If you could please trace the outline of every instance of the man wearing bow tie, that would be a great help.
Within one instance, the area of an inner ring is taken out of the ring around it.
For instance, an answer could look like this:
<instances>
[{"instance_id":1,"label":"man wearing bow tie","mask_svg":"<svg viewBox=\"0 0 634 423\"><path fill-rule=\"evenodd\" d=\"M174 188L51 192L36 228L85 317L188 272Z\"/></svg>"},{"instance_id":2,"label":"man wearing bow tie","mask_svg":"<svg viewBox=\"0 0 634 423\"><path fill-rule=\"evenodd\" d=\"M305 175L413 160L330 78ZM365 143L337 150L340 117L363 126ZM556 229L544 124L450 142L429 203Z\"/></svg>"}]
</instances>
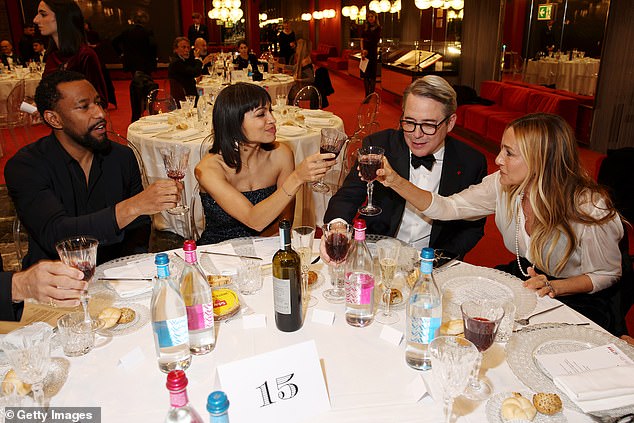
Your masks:
<instances>
[{"instance_id":1,"label":"man wearing bow tie","mask_svg":"<svg viewBox=\"0 0 634 423\"><path fill-rule=\"evenodd\" d=\"M405 90L403 98L403 109L399 130L389 129L372 134L364 140L363 145L376 145L384 148L387 161L396 172L419 187L445 195L450 195L480 182L487 173L486 159L480 152L448 136L455 123L456 94L452 87L440 76L429 75L415 81ZM461 257L474 247L483 235L485 219L474 221L434 221L424 216L408 202L391 189L375 181L373 203L382 208L382 213L376 216L360 216L367 221L367 233L393 236L420 249L428 246L445 250ZM366 199L366 182L360 179L358 171L352 170L346 178L343 185L331 199L324 217L324 223L338 217L351 222Z\"/></svg>"}]
</instances>

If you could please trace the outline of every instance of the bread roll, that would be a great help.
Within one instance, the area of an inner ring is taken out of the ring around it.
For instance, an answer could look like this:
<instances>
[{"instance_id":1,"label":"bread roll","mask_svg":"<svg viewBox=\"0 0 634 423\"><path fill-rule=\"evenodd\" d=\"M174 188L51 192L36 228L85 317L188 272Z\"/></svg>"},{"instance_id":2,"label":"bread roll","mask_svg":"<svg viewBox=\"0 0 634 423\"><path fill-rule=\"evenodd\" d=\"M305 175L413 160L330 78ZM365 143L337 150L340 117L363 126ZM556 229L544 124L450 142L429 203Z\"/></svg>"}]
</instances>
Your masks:
<instances>
[{"instance_id":1,"label":"bread roll","mask_svg":"<svg viewBox=\"0 0 634 423\"><path fill-rule=\"evenodd\" d=\"M126 307L124 307L120 309L121 314L117 322L119 324L124 324L132 322L135 318L136 314L134 310Z\"/></svg>"},{"instance_id":2,"label":"bread roll","mask_svg":"<svg viewBox=\"0 0 634 423\"><path fill-rule=\"evenodd\" d=\"M31 385L23 382L18 378L14 370L12 369L6 373L2 386L2 391L4 395L8 395L12 392L10 386L13 385L15 393L20 396L24 396L28 395L31 391Z\"/></svg>"},{"instance_id":3,"label":"bread roll","mask_svg":"<svg viewBox=\"0 0 634 423\"><path fill-rule=\"evenodd\" d=\"M439 330L441 335L455 336L463 333L464 329L463 320L461 319L453 319L455 320L446 321L441 325Z\"/></svg>"},{"instance_id":4,"label":"bread roll","mask_svg":"<svg viewBox=\"0 0 634 423\"><path fill-rule=\"evenodd\" d=\"M207 275L207 280L209 284L212 288L228 285L232 283L232 280L230 276L220 275Z\"/></svg>"},{"instance_id":5,"label":"bread roll","mask_svg":"<svg viewBox=\"0 0 634 423\"><path fill-rule=\"evenodd\" d=\"M514 393L514 396L506 399L502 402L501 413L502 417L505 422L510 422L516 420L525 420L532 421L536 415L537 410L529 400L518 393Z\"/></svg>"},{"instance_id":6,"label":"bread roll","mask_svg":"<svg viewBox=\"0 0 634 423\"><path fill-rule=\"evenodd\" d=\"M114 327L118 322L121 315L121 310L114 307L110 307L105 309L99 314L98 319L102 320L104 323L103 329L108 329Z\"/></svg>"},{"instance_id":7,"label":"bread roll","mask_svg":"<svg viewBox=\"0 0 634 423\"><path fill-rule=\"evenodd\" d=\"M551 415L555 414L559 412L563 409L563 405L561 399L557 394L553 393L538 393L533 396L533 403L536 409L542 414Z\"/></svg>"},{"instance_id":8,"label":"bread roll","mask_svg":"<svg viewBox=\"0 0 634 423\"><path fill-rule=\"evenodd\" d=\"M313 271L309 271L308 274L308 285L311 285L318 281L318 277L317 273Z\"/></svg>"}]
</instances>

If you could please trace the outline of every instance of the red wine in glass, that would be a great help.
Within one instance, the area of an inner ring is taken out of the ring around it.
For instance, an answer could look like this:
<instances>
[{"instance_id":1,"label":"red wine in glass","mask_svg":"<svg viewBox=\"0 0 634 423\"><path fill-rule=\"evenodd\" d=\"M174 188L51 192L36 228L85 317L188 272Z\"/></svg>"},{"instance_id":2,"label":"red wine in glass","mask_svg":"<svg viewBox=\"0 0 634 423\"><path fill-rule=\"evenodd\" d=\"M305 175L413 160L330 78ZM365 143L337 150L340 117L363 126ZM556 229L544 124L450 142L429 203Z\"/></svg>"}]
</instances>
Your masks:
<instances>
[{"instance_id":1,"label":"red wine in glass","mask_svg":"<svg viewBox=\"0 0 634 423\"><path fill-rule=\"evenodd\" d=\"M326 250L330 258L334 261L338 263L343 261L347 254L349 246L349 240L346 234L336 233L331 233L326 239Z\"/></svg>"},{"instance_id":2,"label":"red wine in glass","mask_svg":"<svg viewBox=\"0 0 634 423\"><path fill-rule=\"evenodd\" d=\"M95 265L87 261L83 261L75 264L72 266L83 272L84 274L83 280L87 282L91 280L95 272Z\"/></svg>"},{"instance_id":3,"label":"red wine in glass","mask_svg":"<svg viewBox=\"0 0 634 423\"><path fill-rule=\"evenodd\" d=\"M331 153L335 154L335 158L331 159L328 160L332 160L336 159L342 148L343 144L338 148L337 145L324 145L320 146L320 154L324 154Z\"/></svg>"},{"instance_id":4,"label":"red wine in glass","mask_svg":"<svg viewBox=\"0 0 634 423\"><path fill-rule=\"evenodd\" d=\"M472 318L468 318L465 322L464 332L465 338L473 343L480 352L487 350L494 342L497 331L497 327L496 323L488 319L480 317L476 317Z\"/></svg>"},{"instance_id":5,"label":"red wine in glass","mask_svg":"<svg viewBox=\"0 0 634 423\"><path fill-rule=\"evenodd\" d=\"M378 169L380 169L382 165L382 161L380 156L374 157L371 155L367 155L362 157L361 157L359 161L360 165L360 170L363 180L367 182L374 181L377 177L376 173Z\"/></svg>"},{"instance_id":6,"label":"red wine in glass","mask_svg":"<svg viewBox=\"0 0 634 423\"><path fill-rule=\"evenodd\" d=\"M167 170L167 176L171 179L178 181L182 180L185 176L185 172L181 170L175 169L177 170Z\"/></svg>"}]
</instances>

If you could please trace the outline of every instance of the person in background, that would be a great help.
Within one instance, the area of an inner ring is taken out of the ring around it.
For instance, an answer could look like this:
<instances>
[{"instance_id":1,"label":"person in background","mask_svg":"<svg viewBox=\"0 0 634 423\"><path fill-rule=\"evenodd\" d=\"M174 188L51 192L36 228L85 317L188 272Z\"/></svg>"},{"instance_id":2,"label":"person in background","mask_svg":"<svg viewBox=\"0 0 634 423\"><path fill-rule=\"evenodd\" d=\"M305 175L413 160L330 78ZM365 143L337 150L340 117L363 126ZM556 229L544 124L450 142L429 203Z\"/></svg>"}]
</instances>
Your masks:
<instances>
[{"instance_id":1,"label":"person in background","mask_svg":"<svg viewBox=\"0 0 634 423\"><path fill-rule=\"evenodd\" d=\"M44 41L38 38L34 39L32 46L33 52L32 61L38 63L45 63L46 59L46 51Z\"/></svg>"},{"instance_id":2,"label":"person in background","mask_svg":"<svg viewBox=\"0 0 634 423\"><path fill-rule=\"evenodd\" d=\"M276 121L271 111L271 98L265 89L257 85L241 82L226 87L218 94L213 111L214 142L209 154L205 155L196 167L195 175L200 185L200 194L206 219L206 225L198 244L217 243L231 238L260 235L267 236L277 233L276 220L281 217L292 220L294 196L305 182L315 181L322 177L334 164L334 154L315 154L308 157L296 167L292 152L286 144L276 142Z\"/></svg>"},{"instance_id":3,"label":"person in background","mask_svg":"<svg viewBox=\"0 0 634 423\"><path fill-rule=\"evenodd\" d=\"M239 70L247 68L249 64L251 64L253 71L257 71L258 61L258 57L254 54L249 52L249 48L245 40L240 40L238 43L238 54L233 61L233 64L236 65Z\"/></svg>"},{"instance_id":4,"label":"person in background","mask_svg":"<svg viewBox=\"0 0 634 423\"><path fill-rule=\"evenodd\" d=\"M415 186L397 174L385 159L383 169L377 171L377 180L408 200L428 218L447 220L460 219L478 219L493 214L508 250L515 253L517 259L498 268L525 280L524 286L533 290L540 296L556 298L618 336L625 332L619 282L622 272L622 255L618 243L625 233L620 216L607 193L582 168L573 131L563 118L553 114L536 113L521 117L510 123L504 133L496 162L500 170L484 178L483 182L454 195L446 197Z\"/></svg>"},{"instance_id":5,"label":"person in background","mask_svg":"<svg viewBox=\"0 0 634 423\"><path fill-rule=\"evenodd\" d=\"M88 45L84 28L84 19L80 7L72 0L42 0L38 7L38 12L33 21L38 27L40 32L43 36L49 36L51 40L48 50L46 64L43 75L47 75L57 70L66 70L78 72L84 75L89 82L93 85L99 94L101 100L106 108L108 103L108 91L102 69L102 65L95 51Z\"/></svg>"},{"instance_id":6,"label":"person in background","mask_svg":"<svg viewBox=\"0 0 634 423\"><path fill-rule=\"evenodd\" d=\"M191 52L189 40L184 37L178 37L174 40L173 47L174 54L168 67L168 78L170 79L171 95L178 101L184 101L186 95L190 95L197 96L196 82L202 73L202 61L196 60Z\"/></svg>"},{"instance_id":7,"label":"person in background","mask_svg":"<svg viewBox=\"0 0 634 423\"><path fill-rule=\"evenodd\" d=\"M301 88L305 86L314 84L315 78L315 72L310 55L309 43L303 39L298 39L297 46L294 56L291 60L291 64L281 64L277 66L286 72L291 72L291 73L296 83L291 88L288 95L289 104L292 104L295 97Z\"/></svg>"},{"instance_id":8,"label":"person in background","mask_svg":"<svg viewBox=\"0 0 634 423\"><path fill-rule=\"evenodd\" d=\"M86 35L86 39L89 46L93 48L96 48L97 46L101 41L100 37L98 33L98 32L93 29L91 24L89 21L85 20L84 25L84 30Z\"/></svg>"},{"instance_id":9,"label":"person in background","mask_svg":"<svg viewBox=\"0 0 634 423\"><path fill-rule=\"evenodd\" d=\"M194 58L202 63L202 74L208 75L211 74L210 67L212 66L214 58L214 54L208 54L207 42L202 38L198 38L194 43L194 48L193 52L194 54Z\"/></svg>"},{"instance_id":10,"label":"person in background","mask_svg":"<svg viewBox=\"0 0 634 423\"><path fill-rule=\"evenodd\" d=\"M294 32L291 27L290 21L285 20L283 23L283 29L279 32L277 36L279 47L279 53L280 61L286 64L291 64L291 58L295 52L296 44L296 37Z\"/></svg>"},{"instance_id":11,"label":"person in background","mask_svg":"<svg viewBox=\"0 0 634 423\"><path fill-rule=\"evenodd\" d=\"M368 63L365 71L361 71L361 76L364 82L365 94L366 96L374 92L376 83L378 59L378 46L381 36L381 27L378 21L378 17L376 11L368 11L366 17L367 19L362 30L362 36L360 45L362 58L368 59Z\"/></svg>"},{"instance_id":12,"label":"person in background","mask_svg":"<svg viewBox=\"0 0 634 423\"><path fill-rule=\"evenodd\" d=\"M21 65L20 59L18 57L13 51L13 47L10 41L6 40L2 40L0 43L0 51L1 49L0 59L3 65L9 70L13 70L15 66Z\"/></svg>"},{"instance_id":13,"label":"person in background","mask_svg":"<svg viewBox=\"0 0 634 423\"><path fill-rule=\"evenodd\" d=\"M25 64L30 62L33 58L33 54L32 45L35 39L35 29L33 23L25 23L23 30L23 34L19 41L18 47L20 56L21 62Z\"/></svg>"},{"instance_id":14,"label":"person in background","mask_svg":"<svg viewBox=\"0 0 634 423\"><path fill-rule=\"evenodd\" d=\"M451 195L480 182L487 173L486 159L482 153L447 135L454 127L456 116L456 93L446 80L438 76L428 75L413 82L405 91L403 97L403 109L398 129L387 129L371 135L363 141L363 145L376 145L384 148L386 159L400 178L416 186L445 195ZM425 247L445 250L451 256L462 257L475 246L484 234L485 219L472 221L460 220L445 222L428 218L420 213L413 201L391 188L374 182L374 202L384 210L377 216L367 216L367 233L396 237L420 250ZM366 198L366 182L360 179L358 172L351 170L342 186L330 200L324 218L324 223L339 217L351 223Z\"/></svg>"},{"instance_id":15,"label":"person in background","mask_svg":"<svg viewBox=\"0 0 634 423\"><path fill-rule=\"evenodd\" d=\"M151 29L146 28L149 18L146 12L138 11L132 16L133 25L127 28L112 40L113 47L118 54L122 56L124 70L131 73L132 77L138 70L149 76L157 69L157 47L154 34Z\"/></svg>"},{"instance_id":16,"label":"person in background","mask_svg":"<svg viewBox=\"0 0 634 423\"><path fill-rule=\"evenodd\" d=\"M44 76L36 89L35 100L39 112L45 122L52 130L50 134L24 147L8 160L4 173L8 191L15 205L17 215L29 234L28 251L23 261L25 269L43 259L58 259L55 244L61 240L76 235L92 236L100 242L97 257L98 264L126 255L147 252L150 232L150 220L148 216L173 207L178 203L180 184L170 179L160 179L143 189L138 163L131 149L108 139L106 128L106 116L98 93L82 74L69 71L59 71Z\"/></svg>"},{"instance_id":17,"label":"person in background","mask_svg":"<svg viewBox=\"0 0 634 423\"><path fill-rule=\"evenodd\" d=\"M188 38L192 43L198 38L203 38L207 43L209 40L209 34L206 25L202 24L202 20L203 18L201 14L197 12L192 13L192 20L193 22L188 29Z\"/></svg>"},{"instance_id":18,"label":"person in background","mask_svg":"<svg viewBox=\"0 0 634 423\"><path fill-rule=\"evenodd\" d=\"M57 261L51 261L43 260L23 271L17 272L2 272L3 266L2 259L0 255L0 321L17 321L21 319L25 299L33 299L53 307L75 307L79 305L81 293L85 288L86 284L83 280L83 272Z\"/></svg>"}]
</instances>

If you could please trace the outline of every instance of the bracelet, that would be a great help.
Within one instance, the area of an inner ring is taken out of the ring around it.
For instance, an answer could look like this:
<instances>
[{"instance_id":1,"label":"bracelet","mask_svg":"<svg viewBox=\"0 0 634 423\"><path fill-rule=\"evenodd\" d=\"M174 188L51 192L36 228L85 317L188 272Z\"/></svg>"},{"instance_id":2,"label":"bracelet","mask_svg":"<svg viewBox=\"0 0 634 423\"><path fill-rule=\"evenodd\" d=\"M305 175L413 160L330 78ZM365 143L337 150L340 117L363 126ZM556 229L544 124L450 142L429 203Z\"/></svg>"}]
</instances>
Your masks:
<instances>
[{"instance_id":1,"label":"bracelet","mask_svg":"<svg viewBox=\"0 0 634 423\"><path fill-rule=\"evenodd\" d=\"M281 188L284 193L289 197L293 197L295 195L293 194L289 194L284 187L284 185L282 185Z\"/></svg>"}]
</instances>

